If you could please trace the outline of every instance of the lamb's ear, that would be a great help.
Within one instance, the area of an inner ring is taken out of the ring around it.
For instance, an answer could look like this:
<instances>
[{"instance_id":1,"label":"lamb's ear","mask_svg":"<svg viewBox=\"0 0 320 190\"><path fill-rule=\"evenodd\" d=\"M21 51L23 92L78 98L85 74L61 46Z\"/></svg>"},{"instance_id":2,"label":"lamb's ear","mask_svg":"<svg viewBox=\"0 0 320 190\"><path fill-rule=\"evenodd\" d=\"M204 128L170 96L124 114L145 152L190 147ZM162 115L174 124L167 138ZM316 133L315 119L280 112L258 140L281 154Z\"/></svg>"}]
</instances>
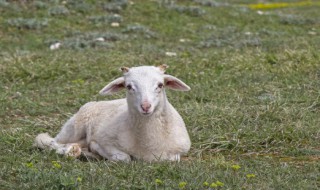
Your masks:
<instances>
[{"instance_id":1,"label":"lamb's ear","mask_svg":"<svg viewBox=\"0 0 320 190\"><path fill-rule=\"evenodd\" d=\"M190 89L191 88L179 79L170 75L164 75L164 82L165 87L171 89L179 91L189 91Z\"/></svg>"},{"instance_id":2,"label":"lamb's ear","mask_svg":"<svg viewBox=\"0 0 320 190\"><path fill-rule=\"evenodd\" d=\"M99 93L101 95L107 95L115 93L123 89L125 85L125 82L124 77L119 77L121 78L118 78L111 82L102 89Z\"/></svg>"}]
</instances>

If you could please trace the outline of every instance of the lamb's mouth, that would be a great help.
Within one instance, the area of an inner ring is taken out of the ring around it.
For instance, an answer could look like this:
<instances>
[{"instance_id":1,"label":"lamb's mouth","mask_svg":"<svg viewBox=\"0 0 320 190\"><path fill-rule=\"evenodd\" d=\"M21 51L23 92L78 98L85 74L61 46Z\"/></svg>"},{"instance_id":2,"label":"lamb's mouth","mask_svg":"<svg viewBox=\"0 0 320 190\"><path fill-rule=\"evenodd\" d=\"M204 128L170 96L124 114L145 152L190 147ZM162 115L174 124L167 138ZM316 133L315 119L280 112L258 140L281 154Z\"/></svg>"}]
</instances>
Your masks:
<instances>
[{"instance_id":1,"label":"lamb's mouth","mask_svg":"<svg viewBox=\"0 0 320 190\"><path fill-rule=\"evenodd\" d=\"M148 116L152 115L153 112L142 112L140 113L144 116Z\"/></svg>"}]
</instances>

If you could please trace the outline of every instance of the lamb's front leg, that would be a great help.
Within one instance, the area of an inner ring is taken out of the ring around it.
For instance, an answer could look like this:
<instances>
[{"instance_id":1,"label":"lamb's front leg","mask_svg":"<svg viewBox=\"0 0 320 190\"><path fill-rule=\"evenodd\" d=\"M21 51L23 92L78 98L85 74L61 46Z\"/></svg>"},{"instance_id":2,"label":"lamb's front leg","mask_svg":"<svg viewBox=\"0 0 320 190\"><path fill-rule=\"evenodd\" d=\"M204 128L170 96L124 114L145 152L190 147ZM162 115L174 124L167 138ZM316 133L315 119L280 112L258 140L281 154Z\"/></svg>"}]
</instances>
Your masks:
<instances>
[{"instance_id":1,"label":"lamb's front leg","mask_svg":"<svg viewBox=\"0 0 320 190\"><path fill-rule=\"evenodd\" d=\"M115 147L110 145L104 146L99 145L97 142L93 141L91 141L90 144L90 150L97 153L103 157L109 159L107 160L116 161L122 161L127 162L131 161L131 159L130 155L120 150Z\"/></svg>"},{"instance_id":2,"label":"lamb's front leg","mask_svg":"<svg viewBox=\"0 0 320 190\"><path fill-rule=\"evenodd\" d=\"M172 154L166 153L168 154L163 153L163 154L157 156L154 154L153 153L151 157L149 154L149 157L144 157L145 160L151 161L155 162L154 161L158 162L156 161L173 161L180 162L180 154Z\"/></svg>"},{"instance_id":3,"label":"lamb's front leg","mask_svg":"<svg viewBox=\"0 0 320 190\"><path fill-rule=\"evenodd\" d=\"M174 154L169 156L168 155L168 160L171 161L175 161L180 162L180 154Z\"/></svg>"}]
</instances>

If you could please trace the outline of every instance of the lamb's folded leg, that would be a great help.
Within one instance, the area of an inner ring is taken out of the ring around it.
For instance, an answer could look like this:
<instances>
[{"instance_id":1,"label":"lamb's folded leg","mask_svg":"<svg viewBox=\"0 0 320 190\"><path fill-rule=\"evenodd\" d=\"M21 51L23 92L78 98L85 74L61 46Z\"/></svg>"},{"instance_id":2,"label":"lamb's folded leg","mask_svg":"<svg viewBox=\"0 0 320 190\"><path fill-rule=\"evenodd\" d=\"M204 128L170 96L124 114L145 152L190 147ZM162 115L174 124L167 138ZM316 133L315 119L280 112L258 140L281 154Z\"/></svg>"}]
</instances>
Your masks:
<instances>
[{"instance_id":1,"label":"lamb's folded leg","mask_svg":"<svg viewBox=\"0 0 320 190\"><path fill-rule=\"evenodd\" d=\"M35 140L34 146L42 149L55 150L59 154L65 155L73 157L79 157L81 154L81 148L80 144L76 143L61 144L59 143L47 133L42 133L37 136Z\"/></svg>"},{"instance_id":2,"label":"lamb's folded leg","mask_svg":"<svg viewBox=\"0 0 320 190\"><path fill-rule=\"evenodd\" d=\"M131 156L126 153L112 146L101 146L97 143L95 141L91 141L90 144L90 149L94 154L95 152L97 153L103 157L109 159L107 160L116 161L122 161L127 162L131 161Z\"/></svg>"}]
</instances>

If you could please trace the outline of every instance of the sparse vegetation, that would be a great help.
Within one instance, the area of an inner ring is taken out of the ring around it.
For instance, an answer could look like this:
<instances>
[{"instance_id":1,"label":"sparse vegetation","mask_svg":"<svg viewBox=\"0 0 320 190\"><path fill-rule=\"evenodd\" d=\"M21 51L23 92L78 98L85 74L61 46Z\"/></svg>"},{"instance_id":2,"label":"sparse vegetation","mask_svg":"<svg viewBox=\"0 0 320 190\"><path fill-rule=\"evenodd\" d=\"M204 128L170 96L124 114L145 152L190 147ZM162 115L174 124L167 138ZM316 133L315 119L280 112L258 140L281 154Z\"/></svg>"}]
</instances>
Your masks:
<instances>
[{"instance_id":1,"label":"sparse vegetation","mask_svg":"<svg viewBox=\"0 0 320 190\"><path fill-rule=\"evenodd\" d=\"M320 171L320 101L320 51L319 5L314 0L303 3L288 1L284 4L262 5L253 5L252 1L244 0L224 1L220 0L156 1L104 1L100 0L84 1L0 1L0 104L0 189L318 189L320 185L319 177ZM124 97L123 93L108 97L98 97L98 91L106 84L121 74L118 70L119 66L150 65L159 65L165 63L170 66L167 72L180 78L193 89L187 93L167 92L170 100L185 120L193 144L190 153L179 163L153 163L133 162L126 164L82 159L76 160L59 156L52 152L40 151L31 147L34 137L41 132L57 133L64 122L85 102Z\"/></svg>"},{"instance_id":2,"label":"sparse vegetation","mask_svg":"<svg viewBox=\"0 0 320 190\"><path fill-rule=\"evenodd\" d=\"M9 26L11 26L15 27L19 29L38 29L36 30L41 29L48 26L48 19L45 19L41 20L33 18L29 19L19 18L15 18L17 19L9 19L7 22Z\"/></svg>"}]
</instances>

